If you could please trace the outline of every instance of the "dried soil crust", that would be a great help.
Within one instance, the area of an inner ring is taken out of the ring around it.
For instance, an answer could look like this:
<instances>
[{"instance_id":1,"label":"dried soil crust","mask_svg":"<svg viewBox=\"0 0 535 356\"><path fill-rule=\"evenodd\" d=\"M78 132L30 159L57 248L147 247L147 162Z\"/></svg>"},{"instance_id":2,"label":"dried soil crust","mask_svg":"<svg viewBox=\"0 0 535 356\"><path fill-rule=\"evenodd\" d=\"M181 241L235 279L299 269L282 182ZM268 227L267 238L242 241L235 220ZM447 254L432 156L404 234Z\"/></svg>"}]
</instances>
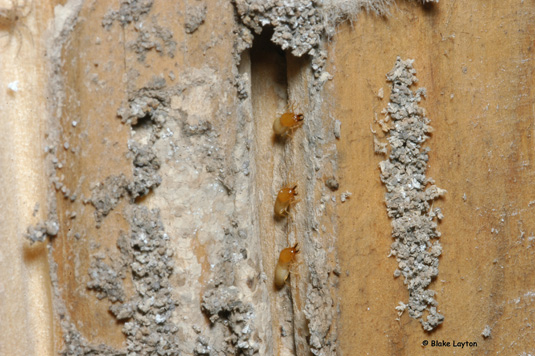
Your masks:
<instances>
[{"instance_id":1,"label":"dried soil crust","mask_svg":"<svg viewBox=\"0 0 535 356\"><path fill-rule=\"evenodd\" d=\"M395 241L392 245L391 254L396 257L400 267L394 273L395 278L402 275L409 291L409 304L401 303L396 309L401 313L407 308L411 317L419 320L426 331L431 331L443 322L444 316L437 311L438 304L434 298L435 292L427 288L438 273L439 256L443 250L438 240L439 235L435 218L443 219L440 208L432 209L430 203L447 192L433 184L433 180L425 176L427 166L429 149L420 147L429 138L428 133L432 132L432 128L429 124L430 120L425 115L425 110L417 106L426 90L422 88L413 93L410 88L417 80L411 60L403 61L398 57L393 69L387 75L387 80L392 83L392 91L389 104L384 112L385 116L384 125L392 120L388 132L388 140L390 147L389 159L380 163L381 179L387 190L385 197L388 215L392 220L392 235ZM382 148L378 152L384 152Z\"/></svg>"}]
</instances>

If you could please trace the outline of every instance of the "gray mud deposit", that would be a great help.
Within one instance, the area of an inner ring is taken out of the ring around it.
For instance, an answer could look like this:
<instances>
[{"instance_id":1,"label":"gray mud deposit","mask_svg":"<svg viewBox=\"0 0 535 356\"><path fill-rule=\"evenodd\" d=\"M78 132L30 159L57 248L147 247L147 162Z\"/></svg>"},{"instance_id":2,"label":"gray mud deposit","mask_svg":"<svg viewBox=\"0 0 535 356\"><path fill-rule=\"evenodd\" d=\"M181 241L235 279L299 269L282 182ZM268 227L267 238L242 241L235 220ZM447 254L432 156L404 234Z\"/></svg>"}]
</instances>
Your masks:
<instances>
[{"instance_id":1,"label":"gray mud deposit","mask_svg":"<svg viewBox=\"0 0 535 356\"><path fill-rule=\"evenodd\" d=\"M409 88L417 81L411 60L403 61L398 57L394 67L387 75L387 80L393 84L389 103L385 112L385 122L392 121L388 137L390 152L388 160L380 162L381 178L387 190L385 197L388 215L392 220L392 236L395 240L391 248L391 255L396 256L399 266L393 275L397 277L402 275L409 291L409 302L396 308L402 312L406 307L410 317L419 320L426 331L431 331L443 322L444 316L437 311L438 302L434 299L435 292L427 288L438 274L439 257L443 249L438 240L440 236L435 218L442 219L442 214L439 208L432 210L430 202L444 195L446 191L436 186L431 178L426 178L429 148L422 148L432 129L423 109L418 106L425 89L418 89L415 93Z\"/></svg>"}]
</instances>

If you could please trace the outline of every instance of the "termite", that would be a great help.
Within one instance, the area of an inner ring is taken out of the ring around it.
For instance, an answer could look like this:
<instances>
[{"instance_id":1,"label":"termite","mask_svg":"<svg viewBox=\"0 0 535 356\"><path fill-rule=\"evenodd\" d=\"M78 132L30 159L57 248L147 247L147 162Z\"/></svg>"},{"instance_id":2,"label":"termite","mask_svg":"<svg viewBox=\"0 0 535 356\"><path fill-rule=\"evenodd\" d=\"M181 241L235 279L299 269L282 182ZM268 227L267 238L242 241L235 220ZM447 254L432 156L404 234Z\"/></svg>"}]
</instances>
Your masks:
<instances>
[{"instance_id":1,"label":"termite","mask_svg":"<svg viewBox=\"0 0 535 356\"><path fill-rule=\"evenodd\" d=\"M293 131L300 127L303 123L304 115L300 113L299 114L295 113L293 109L288 112L283 113L280 117L276 118L273 124L273 129L276 135L282 138L291 137Z\"/></svg>"},{"instance_id":2,"label":"termite","mask_svg":"<svg viewBox=\"0 0 535 356\"><path fill-rule=\"evenodd\" d=\"M298 202L295 197L297 196L297 190L296 192L297 185L290 187L285 187L279 190L274 206L274 213L277 218L282 218L288 215L290 206Z\"/></svg>"},{"instance_id":3,"label":"termite","mask_svg":"<svg viewBox=\"0 0 535 356\"><path fill-rule=\"evenodd\" d=\"M282 250L279 257L275 272L275 285L279 290L283 287L290 273L290 269L291 265L295 262L296 256L299 251L297 248L298 242L293 247L289 247Z\"/></svg>"}]
</instances>

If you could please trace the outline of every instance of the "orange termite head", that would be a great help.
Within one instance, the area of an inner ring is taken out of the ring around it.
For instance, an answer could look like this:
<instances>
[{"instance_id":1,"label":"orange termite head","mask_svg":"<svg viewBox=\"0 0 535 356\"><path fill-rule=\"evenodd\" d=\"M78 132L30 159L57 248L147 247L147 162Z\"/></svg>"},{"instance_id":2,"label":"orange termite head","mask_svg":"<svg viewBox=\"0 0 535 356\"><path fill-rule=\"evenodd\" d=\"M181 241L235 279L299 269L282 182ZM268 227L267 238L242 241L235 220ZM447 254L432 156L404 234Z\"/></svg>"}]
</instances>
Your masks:
<instances>
[{"instance_id":1,"label":"orange termite head","mask_svg":"<svg viewBox=\"0 0 535 356\"><path fill-rule=\"evenodd\" d=\"M295 261L295 257L299 250L297 249L298 243L296 243L293 247L289 247L282 250L279 256L278 262L275 271L275 286L279 289L283 287L290 273L290 265Z\"/></svg>"},{"instance_id":2,"label":"orange termite head","mask_svg":"<svg viewBox=\"0 0 535 356\"><path fill-rule=\"evenodd\" d=\"M304 115L300 113L298 114L297 114L293 112L286 112L279 117L280 124L288 129L294 129L301 125L301 123L304 119Z\"/></svg>"},{"instance_id":3,"label":"orange termite head","mask_svg":"<svg viewBox=\"0 0 535 356\"><path fill-rule=\"evenodd\" d=\"M297 253L299 253L299 249L297 249L298 243L296 243L293 247L289 247L282 250L279 257L279 264L287 264L293 262Z\"/></svg>"},{"instance_id":4,"label":"orange termite head","mask_svg":"<svg viewBox=\"0 0 535 356\"><path fill-rule=\"evenodd\" d=\"M276 118L273 125L273 129L276 135L280 137L286 137L291 136L294 130L301 126L304 119L304 115L300 113L298 114L291 112L287 112Z\"/></svg>"}]
</instances>

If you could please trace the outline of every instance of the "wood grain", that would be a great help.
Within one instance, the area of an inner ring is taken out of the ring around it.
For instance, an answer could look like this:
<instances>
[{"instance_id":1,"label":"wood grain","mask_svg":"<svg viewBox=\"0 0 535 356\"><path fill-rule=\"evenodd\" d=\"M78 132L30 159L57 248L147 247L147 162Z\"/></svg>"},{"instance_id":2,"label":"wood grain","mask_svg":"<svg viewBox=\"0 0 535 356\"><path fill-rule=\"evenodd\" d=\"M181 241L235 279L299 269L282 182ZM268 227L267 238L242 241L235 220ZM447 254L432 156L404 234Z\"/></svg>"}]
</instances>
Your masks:
<instances>
[{"instance_id":1,"label":"wood grain","mask_svg":"<svg viewBox=\"0 0 535 356\"><path fill-rule=\"evenodd\" d=\"M342 122L342 137L339 143L341 189L353 192L350 202L339 207L339 232L338 249L342 270L340 287L341 309L341 347L345 354L450 354L455 348L422 348L422 340L473 341L479 345L461 352L471 354L520 354L534 350L533 334L535 271L533 251L535 221L533 217L534 173L533 150L533 66L534 52L533 3L510 1L482 1L462 2L451 0L425 6L400 2L387 19L363 14L352 26L342 25L330 47L334 79L328 88L334 92L333 115ZM399 323L394 307L401 301L407 301L408 293L401 278L395 279L392 275L397 266L395 258L387 258L392 240L384 202L385 189L379 178L378 162L384 157L374 154L370 124L387 104L390 90L385 75L392 67L397 56L413 59L420 87L427 87L427 98L419 105L425 108L435 130L427 145L431 148L428 173L448 194L434 205L443 208L445 218L439 226L443 248L437 280L430 285L437 293L439 308L446 318L444 324L431 334L425 333L418 322L403 314ZM492 335L486 339L480 334L487 324L492 328ZM377 95L379 88L384 88L385 98L381 101Z\"/></svg>"},{"instance_id":2,"label":"wood grain","mask_svg":"<svg viewBox=\"0 0 535 356\"><path fill-rule=\"evenodd\" d=\"M535 99L530 87L534 86L535 3L525 0L446 0L422 6L419 2L398 1L387 18L361 13L354 22L342 24L329 44L328 71L335 76L324 87L322 109L325 117L340 120L342 129L332 170L341 185L336 193L352 192L350 199L322 217L329 233L338 230L336 249L328 249L330 258L337 254L340 264L338 340L340 355L358 355L527 354L535 352L535 276L534 251L535 245L534 132ZM111 175L131 175L131 164L126 154L130 129L116 117L117 110L132 92L145 86L158 73L175 73L178 82L189 70L210 68L230 92L234 68L235 12L228 2L208 2L207 22L191 35L184 32L184 17L188 4L156 2L150 16L171 30L180 46L172 59L149 50L144 62L127 46L139 36L136 29L115 24L107 31L101 22L109 10L121 7L118 0L112 3L86 2L63 50L61 71L66 97L58 123L62 182L79 196L73 203L58 192L58 215L62 229L52 244L60 296L79 332L92 344L105 343L117 349L125 348L122 327L108 311L109 303L97 299L86 287L90 256L97 251L116 256L116 236L129 228L120 203L97 230L91 206L82 202L91 195L91 186ZM43 154L44 137L48 129L42 115L46 110L47 80L45 46L40 36L52 22L54 3L36 3L32 12L23 19L25 26L0 53L0 99L4 137L0 144L1 248L0 267L4 272L0 287L0 354L53 355L64 347L57 305L52 306L53 294L44 244L31 247L21 238L27 227L45 219L47 183ZM404 314L398 322L395 307L409 296L402 279L392 277L398 262L388 256L393 241L377 164L385 158L374 153L372 130L380 130L374 119L388 103L390 89L385 77L398 57L414 59L419 86L427 88L427 99L421 102L435 130L427 144L430 148L428 174L448 194L434 205L442 208L445 218L439 225L443 248L437 280L431 284L446 321L433 333L424 332L419 322ZM258 203L251 215L255 230L265 234L250 255L255 256L258 275L272 276L278 252L287 245L289 237L301 238L306 211L304 201L294 208L298 234L285 222L274 222L271 215L274 194L284 179L305 181L303 149L304 129L296 133L291 146L276 145L268 134L274 116L294 97L307 106L306 82L312 81L308 58L296 59L266 44L243 54L239 73L249 80L250 108L239 110L235 93L211 97L210 105L228 113L213 119L223 136L221 149L230 165L240 120L250 122L254 147L251 201ZM307 260L297 266L300 273L282 294L263 281L251 279L258 290L252 300L263 314L265 352L285 354L307 353L305 319L301 312L306 295ZM191 257L203 261L201 284L208 283L210 264L217 262L216 242L192 245ZM423 340L477 341L477 347L465 349L422 347ZM186 305L202 327L210 327L199 305L200 295L194 295ZM17 93L4 88L19 79L22 90ZM195 343L188 325L184 342ZM297 339L281 335L282 324ZM163 212L163 221L175 219L172 212ZM151 207L161 202L155 197L144 202ZM491 328L490 338L481 336L486 326ZM174 282L179 288L186 282L178 278ZM42 208L32 216L37 201ZM68 217L73 210L79 212L75 219ZM324 240L324 248L335 242ZM24 41L17 55L18 41ZM385 98L377 97L381 87Z\"/></svg>"}]
</instances>

